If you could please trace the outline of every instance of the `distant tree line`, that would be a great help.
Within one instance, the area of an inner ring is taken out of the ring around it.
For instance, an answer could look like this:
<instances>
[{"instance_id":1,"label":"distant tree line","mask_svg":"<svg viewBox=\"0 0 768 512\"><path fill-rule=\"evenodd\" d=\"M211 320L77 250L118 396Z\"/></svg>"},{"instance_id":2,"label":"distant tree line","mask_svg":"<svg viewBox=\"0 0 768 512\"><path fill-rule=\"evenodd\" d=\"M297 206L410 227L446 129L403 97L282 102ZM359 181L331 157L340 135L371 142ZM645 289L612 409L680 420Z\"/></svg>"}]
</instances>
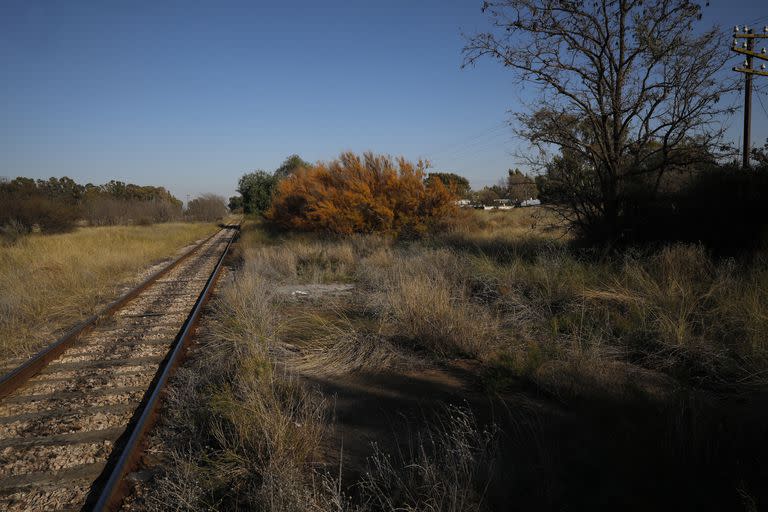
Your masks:
<instances>
[{"instance_id":1,"label":"distant tree line","mask_svg":"<svg viewBox=\"0 0 768 512\"><path fill-rule=\"evenodd\" d=\"M188 220L203 221L215 221L225 216L228 212L227 204L222 196L211 194L202 194L202 195L190 201L187 206L185 212L185 216Z\"/></svg>"},{"instance_id":2,"label":"distant tree line","mask_svg":"<svg viewBox=\"0 0 768 512\"><path fill-rule=\"evenodd\" d=\"M518 205L526 200L539 198L539 191L537 180L517 169L508 169L507 176L494 185L484 187L477 191L472 192L468 197L474 204L481 205L493 205L500 200L505 200L514 205Z\"/></svg>"},{"instance_id":3,"label":"distant tree line","mask_svg":"<svg viewBox=\"0 0 768 512\"><path fill-rule=\"evenodd\" d=\"M67 176L59 178L39 179L20 177L9 180L0 180L0 228L4 234L22 234L37 229L45 233L61 232L72 228L78 222L94 226L124 224L148 224L181 220L186 216L182 208L183 203L163 187L137 185L114 180L102 185L86 184L82 186ZM205 195L189 203L187 217L193 220L212 220L226 214L226 205L222 197Z\"/></svg>"}]
</instances>

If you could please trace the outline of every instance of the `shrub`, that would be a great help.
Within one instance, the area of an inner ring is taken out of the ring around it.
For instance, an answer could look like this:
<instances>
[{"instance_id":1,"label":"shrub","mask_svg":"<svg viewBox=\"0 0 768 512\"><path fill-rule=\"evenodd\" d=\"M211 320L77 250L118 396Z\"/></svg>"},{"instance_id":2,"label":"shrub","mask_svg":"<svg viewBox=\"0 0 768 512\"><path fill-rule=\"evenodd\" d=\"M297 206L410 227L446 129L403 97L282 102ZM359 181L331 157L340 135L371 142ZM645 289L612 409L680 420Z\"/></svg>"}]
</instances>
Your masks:
<instances>
[{"instance_id":1,"label":"shrub","mask_svg":"<svg viewBox=\"0 0 768 512\"><path fill-rule=\"evenodd\" d=\"M151 199L147 200L124 198L117 198L105 196L99 196L86 199L83 208L83 215L90 225L97 226L132 224L146 225L154 223L174 221L181 219L181 208L180 204L162 199Z\"/></svg>"},{"instance_id":2,"label":"shrub","mask_svg":"<svg viewBox=\"0 0 768 512\"><path fill-rule=\"evenodd\" d=\"M274 190L277 180L275 176L262 170L256 170L241 177L238 184L238 191L242 197L242 206L245 213L261 213L267 210L271 203Z\"/></svg>"},{"instance_id":3,"label":"shrub","mask_svg":"<svg viewBox=\"0 0 768 512\"><path fill-rule=\"evenodd\" d=\"M13 225L16 232L30 231L35 227L39 228L42 233L54 233L67 231L73 228L80 212L76 206L53 200L37 194L26 197L15 197L11 195L0 196L0 225L8 226Z\"/></svg>"},{"instance_id":4,"label":"shrub","mask_svg":"<svg viewBox=\"0 0 768 512\"><path fill-rule=\"evenodd\" d=\"M390 157L366 153L361 157L352 153L343 153L338 159L331 162L297 170L294 175L278 183L275 197L266 217L278 226L288 229L344 234L382 232L408 237L422 235L456 212L453 194L437 179L424 183L425 166L422 161L415 165L400 157L395 163Z\"/></svg>"},{"instance_id":5,"label":"shrub","mask_svg":"<svg viewBox=\"0 0 768 512\"><path fill-rule=\"evenodd\" d=\"M188 219L199 221L214 221L223 217L227 214L228 210L227 206L223 197L213 194L203 194L189 202L185 213Z\"/></svg>"}]
</instances>

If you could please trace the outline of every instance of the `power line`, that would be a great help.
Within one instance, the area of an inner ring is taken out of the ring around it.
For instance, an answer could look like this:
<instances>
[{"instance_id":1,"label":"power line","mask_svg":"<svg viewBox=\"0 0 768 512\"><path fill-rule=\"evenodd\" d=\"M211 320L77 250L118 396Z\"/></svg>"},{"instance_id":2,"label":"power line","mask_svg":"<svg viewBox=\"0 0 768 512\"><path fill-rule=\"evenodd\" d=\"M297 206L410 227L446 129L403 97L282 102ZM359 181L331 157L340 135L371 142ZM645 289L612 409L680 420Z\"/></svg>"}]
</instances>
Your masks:
<instances>
[{"instance_id":1,"label":"power line","mask_svg":"<svg viewBox=\"0 0 768 512\"><path fill-rule=\"evenodd\" d=\"M490 149L495 146L504 141L499 139L499 137L495 137L484 141L476 146L447 157L440 158L440 160L456 160L468 157Z\"/></svg>"},{"instance_id":2,"label":"power line","mask_svg":"<svg viewBox=\"0 0 768 512\"><path fill-rule=\"evenodd\" d=\"M762 108L767 118L768 116L768 111L762 101L762 98L759 90L757 95L756 93L756 97L757 97Z\"/></svg>"},{"instance_id":3,"label":"power line","mask_svg":"<svg viewBox=\"0 0 768 512\"><path fill-rule=\"evenodd\" d=\"M447 151L439 152L432 152L425 155L431 161L454 159L463 156L468 152L472 152L478 148L486 145L489 143L495 143L499 139L508 135L507 130L502 130L505 126L490 132L486 136L475 137L455 146Z\"/></svg>"},{"instance_id":4,"label":"power line","mask_svg":"<svg viewBox=\"0 0 768 512\"><path fill-rule=\"evenodd\" d=\"M498 123L462 141L448 145L444 145L437 149L427 152L427 156L432 155L443 155L452 153L465 147L470 147L478 141L478 139L484 139L489 135L500 130L504 129L508 126L506 122Z\"/></svg>"},{"instance_id":5,"label":"power line","mask_svg":"<svg viewBox=\"0 0 768 512\"><path fill-rule=\"evenodd\" d=\"M487 145L490 142L496 141L500 138L509 135L505 132L501 131L477 140L470 144L465 145L443 153L437 154L434 156L441 158L454 158L462 155L479 147Z\"/></svg>"}]
</instances>

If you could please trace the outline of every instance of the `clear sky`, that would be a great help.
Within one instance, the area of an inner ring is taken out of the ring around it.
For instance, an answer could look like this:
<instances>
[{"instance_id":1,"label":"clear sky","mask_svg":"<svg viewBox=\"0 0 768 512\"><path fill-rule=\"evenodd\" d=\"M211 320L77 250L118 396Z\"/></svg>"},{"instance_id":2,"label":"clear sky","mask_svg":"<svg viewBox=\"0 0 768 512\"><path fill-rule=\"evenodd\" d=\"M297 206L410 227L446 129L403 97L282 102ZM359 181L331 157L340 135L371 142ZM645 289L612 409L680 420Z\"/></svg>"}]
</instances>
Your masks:
<instances>
[{"instance_id":1,"label":"clear sky","mask_svg":"<svg viewBox=\"0 0 768 512\"><path fill-rule=\"evenodd\" d=\"M297 152L308 161L329 160L345 150L378 152L431 160L437 169L466 175L475 187L495 183L516 160L510 155L518 145L504 121L527 92L514 85L511 73L492 61L461 71L463 36L489 27L478 0L396 0L244 2L216 1L76 1L0 0L0 176L46 177L67 175L81 182L103 183L111 179L165 186L181 199L204 192L232 195L239 175L254 169L274 170L287 155ZM768 16L768 4L760 0L710 0L703 22L721 24L725 29ZM768 138L768 115L755 98L753 134L756 142ZM731 121L731 135L736 141L742 132L739 116ZM768 79L759 80L763 102L768 109Z\"/></svg>"}]
</instances>

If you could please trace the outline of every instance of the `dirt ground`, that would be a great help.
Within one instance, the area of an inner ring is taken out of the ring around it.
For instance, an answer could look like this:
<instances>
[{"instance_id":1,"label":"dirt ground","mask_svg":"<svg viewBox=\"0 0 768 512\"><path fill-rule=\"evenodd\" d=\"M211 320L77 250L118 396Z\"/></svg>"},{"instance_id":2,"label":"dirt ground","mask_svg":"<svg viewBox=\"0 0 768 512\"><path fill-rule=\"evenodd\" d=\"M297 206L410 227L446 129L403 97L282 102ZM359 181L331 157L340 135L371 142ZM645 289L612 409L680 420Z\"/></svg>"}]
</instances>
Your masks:
<instances>
[{"instance_id":1,"label":"dirt ground","mask_svg":"<svg viewBox=\"0 0 768 512\"><path fill-rule=\"evenodd\" d=\"M486 502L492 510L646 510L660 507L666 510L726 510L737 504L750 511L765 491L732 478L751 465L759 475L761 464L757 453L751 458L736 460L722 454L750 453L749 441L768 434L753 431L757 422L746 419L755 412L754 401L766 398L746 397L739 402L679 389L664 400L623 403L599 395L587 400L562 400L521 381L512 383L501 393L489 392L483 381L486 370L479 362L465 359L436 360L416 355L404 363L379 370L368 368L325 376L321 370L297 370L306 385L319 390L332 402L333 417L323 450L325 467L332 472L341 472L349 494L355 495L354 484L366 470L374 445L390 453L409 451L420 429L431 422L449 405L471 409L481 428L497 428L498 441L492 480L488 482ZM304 285L280 289L292 297L291 312L322 311L332 297L334 310L339 308L339 298L353 300L354 289L348 285ZM637 386L663 386L664 380L659 376L639 376ZM300 340L290 348L289 358L300 356L305 348Z\"/></svg>"}]
</instances>

